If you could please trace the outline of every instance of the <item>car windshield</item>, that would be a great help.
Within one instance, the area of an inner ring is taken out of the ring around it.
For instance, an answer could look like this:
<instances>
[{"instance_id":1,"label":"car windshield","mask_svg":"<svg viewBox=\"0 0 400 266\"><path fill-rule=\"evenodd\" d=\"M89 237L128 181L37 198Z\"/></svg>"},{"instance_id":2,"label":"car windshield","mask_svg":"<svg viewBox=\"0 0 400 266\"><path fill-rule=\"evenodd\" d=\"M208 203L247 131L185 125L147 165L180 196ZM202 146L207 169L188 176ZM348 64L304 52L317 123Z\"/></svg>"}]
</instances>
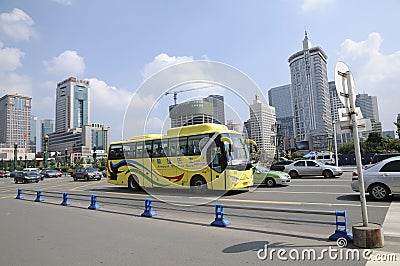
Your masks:
<instances>
[{"instance_id":1,"label":"car windshield","mask_svg":"<svg viewBox=\"0 0 400 266\"><path fill-rule=\"evenodd\" d=\"M95 168L86 168L86 171L90 172L94 172L98 170Z\"/></svg>"},{"instance_id":2,"label":"car windshield","mask_svg":"<svg viewBox=\"0 0 400 266\"><path fill-rule=\"evenodd\" d=\"M230 164L234 165L249 161L249 153L244 139L241 135L237 134L221 134L221 137L227 137L231 139L232 141L232 145L230 145L226 142L224 143L225 147L224 146L227 155L228 161Z\"/></svg>"},{"instance_id":3,"label":"car windshield","mask_svg":"<svg viewBox=\"0 0 400 266\"><path fill-rule=\"evenodd\" d=\"M36 172L30 171L31 172L26 172L26 175L29 176L35 176L38 174Z\"/></svg>"}]
</instances>

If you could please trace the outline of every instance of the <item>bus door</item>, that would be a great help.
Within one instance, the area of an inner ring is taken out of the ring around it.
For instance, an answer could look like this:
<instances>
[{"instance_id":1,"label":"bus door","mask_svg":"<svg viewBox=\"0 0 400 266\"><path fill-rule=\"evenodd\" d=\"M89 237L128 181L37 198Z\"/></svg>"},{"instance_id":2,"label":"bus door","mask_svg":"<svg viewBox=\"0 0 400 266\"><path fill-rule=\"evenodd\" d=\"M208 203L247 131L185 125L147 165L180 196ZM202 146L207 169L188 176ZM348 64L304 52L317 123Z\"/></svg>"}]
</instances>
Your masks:
<instances>
[{"instance_id":1,"label":"bus door","mask_svg":"<svg viewBox=\"0 0 400 266\"><path fill-rule=\"evenodd\" d=\"M152 151L152 174L153 186L158 187L165 187L170 186L174 176L176 171L171 165L170 160L167 156L168 144L168 140L166 139L164 140L153 140Z\"/></svg>"},{"instance_id":2,"label":"bus door","mask_svg":"<svg viewBox=\"0 0 400 266\"><path fill-rule=\"evenodd\" d=\"M143 165L144 158L143 160L144 148L144 142L140 141L136 143L135 147L135 151L134 155L135 155L134 159L135 165L135 170L133 171L137 172L138 173L134 173L132 170L131 172L138 178L139 184L140 186L144 186L145 182L145 179Z\"/></svg>"},{"instance_id":3,"label":"bus door","mask_svg":"<svg viewBox=\"0 0 400 266\"><path fill-rule=\"evenodd\" d=\"M144 182L144 186L149 187L153 187L153 174L152 157L151 159L152 153L152 141L145 141L144 145L143 156L143 170Z\"/></svg>"},{"instance_id":4,"label":"bus door","mask_svg":"<svg viewBox=\"0 0 400 266\"><path fill-rule=\"evenodd\" d=\"M202 154L205 154L206 149L207 158L206 160L208 165L207 169L209 178L208 182L210 182L209 187L211 189L222 189L224 184L224 174L223 172L224 168L224 164L223 162L224 158L221 147L217 146L216 142L217 134L212 134L205 144L201 143L200 142L200 146L202 150Z\"/></svg>"}]
</instances>

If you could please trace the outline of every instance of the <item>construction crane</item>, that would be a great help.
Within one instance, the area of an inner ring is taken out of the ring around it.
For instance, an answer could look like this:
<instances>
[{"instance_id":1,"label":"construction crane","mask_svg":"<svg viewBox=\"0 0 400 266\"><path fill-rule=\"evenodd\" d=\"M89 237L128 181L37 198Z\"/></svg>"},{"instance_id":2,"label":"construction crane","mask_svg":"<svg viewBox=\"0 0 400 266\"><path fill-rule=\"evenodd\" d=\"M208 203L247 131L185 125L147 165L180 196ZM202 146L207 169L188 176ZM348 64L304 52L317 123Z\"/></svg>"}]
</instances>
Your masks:
<instances>
[{"instance_id":1,"label":"construction crane","mask_svg":"<svg viewBox=\"0 0 400 266\"><path fill-rule=\"evenodd\" d=\"M203 89L211 87L213 87L216 85L208 85L206 86L191 88L183 90L171 91L165 92L165 94L166 96L170 94L173 94L174 104L175 107L177 104L177 94L182 92L186 92L196 90Z\"/></svg>"}]
</instances>

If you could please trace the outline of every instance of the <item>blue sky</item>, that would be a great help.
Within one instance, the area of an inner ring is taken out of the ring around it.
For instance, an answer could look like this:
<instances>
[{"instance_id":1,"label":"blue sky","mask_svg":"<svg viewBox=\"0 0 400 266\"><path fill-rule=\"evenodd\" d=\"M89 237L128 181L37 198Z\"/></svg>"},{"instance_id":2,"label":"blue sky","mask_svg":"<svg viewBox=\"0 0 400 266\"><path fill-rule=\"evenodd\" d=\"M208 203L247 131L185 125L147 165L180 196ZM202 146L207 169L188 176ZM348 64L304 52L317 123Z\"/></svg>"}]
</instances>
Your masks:
<instances>
[{"instance_id":1,"label":"blue sky","mask_svg":"<svg viewBox=\"0 0 400 266\"><path fill-rule=\"evenodd\" d=\"M285 0L277 1L142 1L117 0L113 1L97 0L1 0L0 5L0 94L11 93L25 94L32 97L33 113L40 119L54 119L55 99L55 88L57 83L71 76L90 80L92 85L91 105L93 122L111 125L112 140L120 140L125 111L132 95L148 77L168 65L196 60L210 60L230 65L248 75L266 95L269 88L290 83L288 57L301 49L305 28L313 45L322 47L328 56L328 77L332 82L336 61L341 60L347 63L354 76L357 92L377 96L384 130L395 130L393 122L400 111L398 106L400 77L400 36L397 23L400 12L400 1ZM153 101L160 96L148 94L142 101ZM189 94L178 94L178 100L182 101L194 96ZM167 96L166 103L173 104L172 96ZM237 111L248 116L248 109Z\"/></svg>"}]
</instances>

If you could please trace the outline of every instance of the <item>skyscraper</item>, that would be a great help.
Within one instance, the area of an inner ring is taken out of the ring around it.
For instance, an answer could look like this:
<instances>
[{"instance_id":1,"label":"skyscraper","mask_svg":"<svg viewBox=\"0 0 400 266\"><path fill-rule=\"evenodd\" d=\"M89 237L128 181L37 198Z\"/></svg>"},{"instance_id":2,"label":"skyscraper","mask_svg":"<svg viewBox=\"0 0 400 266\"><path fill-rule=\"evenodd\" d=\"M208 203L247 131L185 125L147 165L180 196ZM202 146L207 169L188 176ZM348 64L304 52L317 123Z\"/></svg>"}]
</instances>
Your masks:
<instances>
[{"instance_id":1,"label":"skyscraper","mask_svg":"<svg viewBox=\"0 0 400 266\"><path fill-rule=\"evenodd\" d=\"M281 86L272 88L268 91L268 95L269 105L275 107L277 123L280 125L280 130L279 134L285 138L292 139L294 138L294 116L292 100L292 93L291 84Z\"/></svg>"},{"instance_id":2,"label":"skyscraper","mask_svg":"<svg viewBox=\"0 0 400 266\"><path fill-rule=\"evenodd\" d=\"M54 133L54 120L48 119L43 119L45 120L41 120L41 125L40 130L41 128L41 135L40 133L41 138L40 140L41 146L41 151L44 151L43 140L45 135L49 135L53 133Z\"/></svg>"},{"instance_id":3,"label":"skyscraper","mask_svg":"<svg viewBox=\"0 0 400 266\"><path fill-rule=\"evenodd\" d=\"M92 150L95 146L98 152L101 150L105 152L107 152L108 146L109 145L110 127L102 124L93 124L91 125L92 135Z\"/></svg>"},{"instance_id":4,"label":"skyscraper","mask_svg":"<svg viewBox=\"0 0 400 266\"><path fill-rule=\"evenodd\" d=\"M57 84L56 95L56 108L55 131L58 132L66 132L71 129L76 128L81 128L85 125L90 125L90 102L89 85L89 81L85 80L81 80L74 77L71 77Z\"/></svg>"},{"instance_id":5,"label":"skyscraper","mask_svg":"<svg viewBox=\"0 0 400 266\"><path fill-rule=\"evenodd\" d=\"M55 132L50 134L49 137L48 149L51 151L66 152L71 155L71 160L75 161L84 158L91 158L91 137L90 114L90 92L89 81L78 79L74 77L71 77L57 84L56 93L56 105L55 128Z\"/></svg>"},{"instance_id":6,"label":"skyscraper","mask_svg":"<svg viewBox=\"0 0 400 266\"><path fill-rule=\"evenodd\" d=\"M312 47L308 37L307 32L305 32L305 37L303 41L303 49L300 51L290 56L288 60L290 69L293 100L295 127L295 136L297 141L309 141L311 149L320 150L324 150L328 149L328 137L332 135L332 123L328 84L327 71L326 67L327 63L327 56L321 47Z\"/></svg>"},{"instance_id":7,"label":"skyscraper","mask_svg":"<svg viewBox=\"0 0 400 266\"><path fill-rule=\"evenodd\" d=\"M18 147L26 149L29 148L30 131L31 113L31 98L17 94L9 94L0 98L0 143L4 143L3 145L6 147L13 147L16 142L18 145Z\"/></svg>"},{"instance_id":8,"label":"skyscraper","mask_svg":"<svg viewBox=\"0 0 400 266\"><path fill-rule=\"evenodd\" d=\"M29 150L31 150L31 152L36 153L37 139L37 117L33 115L31 115L30 124L30 133L29 146Z\"/></svg>"},{"instance_id":9,"label":"skyscraper","mask_svg":"<svg viewBox=\"0 0 400 266\"><path fill-rule=\"evenodd\" d=\"M274 107L270 106L266 103L261 102L260 97L256 94L255 98L250 106L250 118L244 126L248 128L247 133L251 139L255 140L258 148L261 152L261 156L260 160L264 161L268 158L269 159L273 158L275 153L275 147L276 132L274 132L275 124L276 120L275 111Z\"/></svg>"},{"instance_id":10,"label":"skyscraper","mask_svg":"<svg viewBox=\"0 0 400 266\"><path fill-rule=\"evenodd\" d=\"M169 108L169 114L171 121L171 128L176 127L206 123L213 123L213 106L210 102L203 100L194 100L186 102L181 103L176 105L171 105Z\"/></svg>"},{"instance_id":11,"label":"skyscraper","mask_svg":"<svg viewBox=\"0 0 400 266\"><path fill-rule=\"evenodd\" d=\"M355 106L360 107L363 118L368 119L372 120L371 121L372 130L371 131L363 132L362 134L362 138L365 139L367 138L369 133L373 132L377 133L382 134L382 126L380 121L379 120L379 112L378 107L377 96L371 96L367 94L358 94L356 95Z\"/></svg>"},{"instance_id":12,"label":"skyscraper","mask_svg":"<svg viewBox=\"0 0 400 266\"><path fill-rule=\"evenodd\" d=\"M210 95L203 99L206 101L212 103L213 107L213 122L219 124L225 124L225 120L224 101L224 97L221 95Z\"/></svg>"}]
</instances>

